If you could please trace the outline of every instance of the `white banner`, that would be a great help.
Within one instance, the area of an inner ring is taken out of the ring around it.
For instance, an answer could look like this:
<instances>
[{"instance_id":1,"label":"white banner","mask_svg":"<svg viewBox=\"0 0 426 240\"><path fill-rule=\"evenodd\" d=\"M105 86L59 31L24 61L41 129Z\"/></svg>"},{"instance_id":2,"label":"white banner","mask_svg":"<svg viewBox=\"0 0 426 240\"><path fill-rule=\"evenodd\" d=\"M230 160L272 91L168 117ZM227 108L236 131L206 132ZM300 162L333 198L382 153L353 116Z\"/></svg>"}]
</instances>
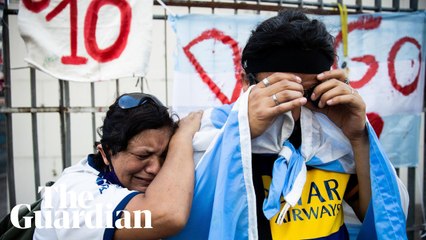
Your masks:
<instances>
[{"instance_id":1,"label":"white banner","mask_svg":"<svg viewBox=\"0 0 426 240\"><path fill-rule=\"evenodd\" d=\"M152 10L153 0L147 0L43 0L21 0L18 17L19 30L26 44L28 55L25 61L58 79L78 81L100 81L125 77L142 76L146 75L151 46Z\"/></svg>"},{"instance_id":2,"label":"white banner","mask_svg":"<svg viewBox=\"0 0 426 240\"><path fill-rule=\"evenodd\" d=\"M407 113L416 115L422 111L425 73L425 67L426 24L426 13L421 11L416 13L380 13L365 15L349 15L348 20L348 57L343 57L342 36L340 30L340 16L329 16L319 17L336 37L336 51L338 55L337 65L341 66L345 60L350 70L349 77L351 86L357 89L363 97L367 104L367 110L382 116Z\"/></svg>"},{"instance_id":3,"label":"white banner","mask_svg":"<svg viewBox=\"0 0 426 240\"><path fill-rule=\"evenodd\" d=\"M336 38L335 48L338 56L335 67L340 67L345 61L350 71L349 76L351 86L357 89L367 103L368 116L378 135L386 136L381 139L393 162L400 166L412 166L417 164L420 135L420 114L422 113L425 76L426 15L425 11L414 13L380 13L348 16L348 57L343 57L340 16L310 16L324 22L329 30ZM239 75L241 52L254 26L269 16L249 16L183 15L171 20L177 36L177 49L173 96L173 109L183 115L193 110L215 106L235 101L241 88ZM395 127L396 122L402 127Z\"/></svg>"},{"instance_id":4,"label":"white banner","mask_svg":"<svg viewBox=\"0 0 426 240\"><path fill-rule=\"evenodd\" d=\"M248 16L186 15L170 19L177 35L177 57L175 63L173 98L173 109L183 115L191 111L213 106L217 106L235 101L241 93L241 77L238 70L241 69L241 46L243 46L248 38L251 30L255 24L264 19L264 16Z\"/></svg>"}]
</instances>

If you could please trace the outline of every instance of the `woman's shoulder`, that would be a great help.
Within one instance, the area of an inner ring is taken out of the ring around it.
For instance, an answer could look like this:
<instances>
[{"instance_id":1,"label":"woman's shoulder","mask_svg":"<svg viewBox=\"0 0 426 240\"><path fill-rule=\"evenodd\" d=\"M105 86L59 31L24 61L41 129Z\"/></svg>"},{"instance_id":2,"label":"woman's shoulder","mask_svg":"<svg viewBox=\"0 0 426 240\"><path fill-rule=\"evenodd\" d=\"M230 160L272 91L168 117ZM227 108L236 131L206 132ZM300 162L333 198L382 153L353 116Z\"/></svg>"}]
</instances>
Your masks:
<instances>
[{"instance_id":1,"label":"woman's shoulder","mask_svg":"<svg viewBox=\"0 0 426 240\"><path fill-rule=\"evenodd\" d=\"M56 191L64 191L64 188L66 188L66 191L72 190L73 191L97 191L97 180L99 176L99 172L90 165L90 155L81 160L75 164L65 169L64 170L58 179L57 179L52 187Z\"/></svg>"},{"instance_id":2,"label":"woman's shoulder","mask_svg":"<svg viewBox=\"0 0 426 240\"><path fill-rule=\"evenodd\" d=\"M71 166L64 169L61 175L61 179L64 176L68 174L85 174L97 176L99 173L99 171L94 168L92 163L92 155L88 155L88 156L82 159L78 162Z\"/></svg>"}]
</instances>

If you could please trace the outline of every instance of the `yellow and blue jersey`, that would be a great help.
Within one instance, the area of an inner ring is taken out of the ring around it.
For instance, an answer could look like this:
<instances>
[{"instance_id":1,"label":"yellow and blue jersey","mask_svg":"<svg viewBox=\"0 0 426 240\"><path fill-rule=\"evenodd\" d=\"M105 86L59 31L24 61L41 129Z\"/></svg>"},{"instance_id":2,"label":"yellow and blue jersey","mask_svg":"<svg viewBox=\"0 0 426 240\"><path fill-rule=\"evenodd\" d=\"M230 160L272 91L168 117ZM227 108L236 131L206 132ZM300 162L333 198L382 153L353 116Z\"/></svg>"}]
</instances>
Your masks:
<instances>
[{"instance_id":1,"label":"yellow and blue jersey","mask_svg":"<svg viewBox=\"0 0 426 240\"><path fill-rule=\"evenodd\" d=\"M306 181L301 197L296 205L287 211L283 224L279 225L275 223L277 216L274 216L271 220L267 220L264 216L262 210L263 199L268 196L268 191L271 181L272 167L277 155L253 154L253 176L255 184L255 189L257 197L257 206L259 239L325 239L329 240L336 239L349 239L348 233L344 223L343 209L342 204L349 180L351 176L350 174L331 172L313 168L308 168ZM285 201L282 199L282 207Z\"/></svg>"}]
</instances>

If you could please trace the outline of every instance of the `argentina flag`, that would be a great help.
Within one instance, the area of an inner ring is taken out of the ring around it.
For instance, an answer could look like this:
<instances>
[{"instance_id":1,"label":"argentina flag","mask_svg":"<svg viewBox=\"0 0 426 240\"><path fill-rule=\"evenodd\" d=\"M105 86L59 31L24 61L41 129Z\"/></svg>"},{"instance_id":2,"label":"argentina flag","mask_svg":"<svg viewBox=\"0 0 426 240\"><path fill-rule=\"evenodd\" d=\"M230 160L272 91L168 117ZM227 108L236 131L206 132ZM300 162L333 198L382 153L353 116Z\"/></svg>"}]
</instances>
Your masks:
<instances>
[{"instance_id":1,"label":"argentina flag","mask_svg":"<svg viewBox=\"0 0 426 240\"><path fill-rule=\"evenodd\" d=\"M252 176L252 152L261 151L267 151L277 153L284 159L294 155L296 151L287 145L286 141L294 126L294 122L289 114L283 114L261 137L251 140L248 118L248 90L232 105L226 105L204 111L201 127L194 139L194 154L196 163L194 196L190 217L186 226L179 234L170 239L258 239L256 208L256 200ZM406 227L404 211L407 207L408 197L403 187L399 187L399 182L393 167L381 148L380 144L371 126L367 124L370 143L370 168L372 199L358 235L358 239L406 239ZM299 188L303 188L304 181L296 180L303 178L303 167L308 166L329 171L353 173L354 169L353 158L351 150L341 135L337 134L338 128L329 124L323 115L302 108L301 125L310 124L311 128L305 133L301 132L304 139L309 134L314 137L316 132L322 134L323 141L316 146L308 146L302 142L298 156L302 161L300 167L288 168L286 175L291 174L295 177L280 176L276 178L287 178L283 186L278 187L279 194L274 194L281 197L298 200ZM274 209L274 204L264 202L264 213L272 210L272 214L279 212L280 207ZM326 147L332 146L332 150L326 151ZM289 190L281 193L282 188ZM333 144L337 142L342 144Z\"/></svg>"}]
</instances>

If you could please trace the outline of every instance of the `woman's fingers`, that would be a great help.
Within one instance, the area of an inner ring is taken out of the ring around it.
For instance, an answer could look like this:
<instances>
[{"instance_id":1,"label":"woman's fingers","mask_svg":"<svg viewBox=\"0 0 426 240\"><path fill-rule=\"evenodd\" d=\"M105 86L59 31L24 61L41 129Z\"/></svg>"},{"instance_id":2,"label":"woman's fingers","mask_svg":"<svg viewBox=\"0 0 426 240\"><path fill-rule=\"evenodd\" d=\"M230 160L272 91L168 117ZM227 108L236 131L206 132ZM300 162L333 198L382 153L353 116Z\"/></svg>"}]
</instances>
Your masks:
<instances>
[{"instance_id":1,"label":"woman's fingers","mask_svg":"<svg viewBox=\"0 0 426 240\"><path fill-rule=\"evenodd\" d=\"M200 128L201 120L203 113L203 111L195 111L197 112L192 112L190 113L185 117L180 120L178 130L182 130L182 131L186 130L187 131L191 134L195 134L199 129Z\"/></svg>"}]
</instances>

